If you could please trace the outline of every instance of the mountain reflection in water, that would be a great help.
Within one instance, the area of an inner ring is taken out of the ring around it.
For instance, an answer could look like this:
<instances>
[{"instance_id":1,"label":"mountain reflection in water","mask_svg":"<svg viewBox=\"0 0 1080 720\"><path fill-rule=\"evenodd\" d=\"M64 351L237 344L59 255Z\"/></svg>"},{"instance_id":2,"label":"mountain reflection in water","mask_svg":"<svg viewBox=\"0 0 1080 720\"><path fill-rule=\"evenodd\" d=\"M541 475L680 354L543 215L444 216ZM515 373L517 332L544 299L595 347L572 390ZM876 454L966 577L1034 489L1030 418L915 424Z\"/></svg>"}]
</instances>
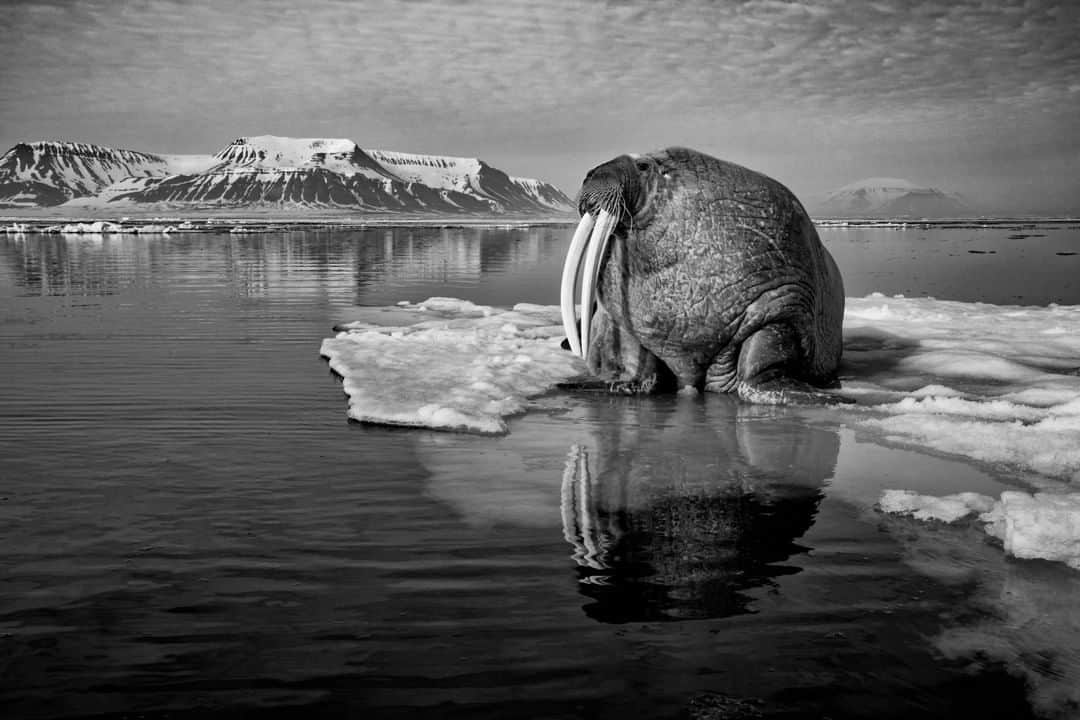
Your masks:
<instances>
[{"instance_id":1,"label":"mountain reflection in water","mask_svg":"<svg viewBox=\"0 0 1080 720\"><path fill-rule=\"evenodd\" d=\"M775 423L759 421L781 411L749 407L727 397L713 402L614 401L595 405L593 442L599 450L591 456L585 445L575 444L569 452L561 488L561 511L565 538L573 547L580 578L580 591L592 600L584 609L591 618L610 623L726 617L753 611L747 589L773 585L772 578L800 571L783 563L792 555L806 551L795 542L812 526L825 481L834 471L840 441L836 431L799 424L780 434ZM641 432L649 427L662 429L657 432Z\"/></svg>"}]
</instances>

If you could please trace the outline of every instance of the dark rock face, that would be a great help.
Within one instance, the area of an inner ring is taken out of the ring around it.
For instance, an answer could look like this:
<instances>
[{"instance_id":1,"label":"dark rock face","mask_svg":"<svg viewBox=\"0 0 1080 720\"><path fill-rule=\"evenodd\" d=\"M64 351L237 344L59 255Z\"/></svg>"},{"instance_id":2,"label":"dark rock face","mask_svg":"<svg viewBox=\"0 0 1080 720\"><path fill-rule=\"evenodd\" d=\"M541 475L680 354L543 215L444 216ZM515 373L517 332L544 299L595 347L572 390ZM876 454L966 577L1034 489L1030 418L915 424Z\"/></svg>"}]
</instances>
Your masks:
<instances>
[{"instance_id":1,"label":"dark rock face","mask_svg":"<svg viewBox=\"0 0 1080 720\"><path fill-rule=\"evenodd\" d=\"M147 181L143 187L115 195L115 200L128 200L141 203L164 203L239 206L247 205L290 204L319 207L351 207L388 211L499 212L498 208L489 200L458 192L437 190L421 184L396 181L381 182L361 175L346 176L323 169L290 169L269 173L255 169L239 170L222 170L216 168L205 173L189 175L175 175Z\"/></svg>"},{"instance_id":2,"label":"dark rock face","mask_svg":"<svg viewBox=\"0 0 1080 720\"><path fill-rule=\"evenodd\" d=\"M0 207L45 207L54 206L66 202L69 198L64 192L53 186L38 182L13 180L14 181L0 181Z\"/></svg>"},{"instance_id":3,"label":"dark rock face","mask_svg":"<svg viewBox=\"0 0 1080 720\"><path fill-rule=\"evenodd\" d=\"M80 143L52 142L18 143L0 158L0 205L13 206L50 206L59 204L73 198L93 196L106 187L120 180L131 177L147 177L166 174L167 162L159 156Z\"/></svg>"},{"instance_id":4,"label":"dark rock face","mask_svg":"<svg viewBox=\"0 0 1080 720\"><path fill-rule=\"evenodd\" d=\"M212 156L168 157L77 143L19 143L0 158L0 207L55 206L74 199L94 207L134 203L207 208L257 206L352 208L368 211L454 213L563 213L571 210L571 202L558 188L537 180L513 178L479 160L364 150L348 140L302 140L268 137L239 138Z\"/></svg>"}]
</instances>

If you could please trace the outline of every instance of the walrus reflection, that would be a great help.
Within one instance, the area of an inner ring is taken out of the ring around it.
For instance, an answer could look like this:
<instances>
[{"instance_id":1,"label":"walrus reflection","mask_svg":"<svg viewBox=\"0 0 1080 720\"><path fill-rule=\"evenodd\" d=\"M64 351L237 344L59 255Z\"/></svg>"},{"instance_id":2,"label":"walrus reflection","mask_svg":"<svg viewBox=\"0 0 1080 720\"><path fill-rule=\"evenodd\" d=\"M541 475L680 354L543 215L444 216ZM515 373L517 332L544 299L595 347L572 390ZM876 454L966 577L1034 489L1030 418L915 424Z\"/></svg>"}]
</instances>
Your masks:
<instances>
[{"instance_id":1,"label":"walrus reflection","mask_svg":"<svg viewBox=\"0 0 1080 720\"><path fill-rule=\"evenodd\" d=\"M611 430L595 437L596 449L576 444L569 451L562 481L560 503L564 533L578 571L580 592L591 600L583 608L591 618L610 623L723 617L752 611L751 589L775 585L775 578L800 571L796 565L783 564L792 556L807 550L796 542L813 524L825 481L833 475L840 441L835 429L812 427L781 410L744 405L724 396L695 401L660 402L633 398L618 399L596 409L606 416L594 425Z\"/></svg>"}]
</instances>

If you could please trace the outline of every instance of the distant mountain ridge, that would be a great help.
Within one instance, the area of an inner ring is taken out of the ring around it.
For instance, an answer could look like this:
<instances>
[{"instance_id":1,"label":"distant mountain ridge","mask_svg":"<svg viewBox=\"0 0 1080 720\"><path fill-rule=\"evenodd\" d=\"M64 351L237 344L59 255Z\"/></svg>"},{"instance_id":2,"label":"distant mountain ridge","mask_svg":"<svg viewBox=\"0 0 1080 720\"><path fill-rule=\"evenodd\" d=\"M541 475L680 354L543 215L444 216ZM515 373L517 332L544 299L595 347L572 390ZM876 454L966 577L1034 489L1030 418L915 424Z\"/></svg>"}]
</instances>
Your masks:
<instances>
[{"instance_id":1,"label":"distant mountain ridge","mask_svg":"<svg viewBox=\"0 0 1080 720\"><path fill-rule=\"evenodd\" d=\"M239 138L212 155L161 155L80 143L58 142L18 143L0 158L0 207L37 207L61 205L91 209L149 206L174 208L279 207L338 208L391 212L559 214L573 212L573 202L555 186L540 180L512 177L476 158L428 155L363 149L351 140L326 138L291 138L265 135Z\"/></svg>"},{"instance_id":2,"label":"distant mountain ridge","mask_svg":"<svg viewBox=\"0 0 1080 720\"><path fill-rule=\"evenodd\" d=\"M972 209L967 200L957 193L948 193L936 188L920 186L905 179L893 178L868 178L851 183L831 192L811 206L811 212L817 217L896 217L943 218L971 215Z\"/></svg>"}]
</instances>

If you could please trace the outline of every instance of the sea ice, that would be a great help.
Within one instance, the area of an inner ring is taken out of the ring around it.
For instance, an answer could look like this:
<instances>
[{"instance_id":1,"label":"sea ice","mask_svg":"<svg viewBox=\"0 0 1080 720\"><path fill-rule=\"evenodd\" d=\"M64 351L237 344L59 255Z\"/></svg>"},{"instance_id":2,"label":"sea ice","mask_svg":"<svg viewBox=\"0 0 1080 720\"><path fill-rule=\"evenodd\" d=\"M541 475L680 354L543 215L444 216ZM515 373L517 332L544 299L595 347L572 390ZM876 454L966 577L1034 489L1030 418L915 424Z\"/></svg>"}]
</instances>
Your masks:
<instances>
[{"instance_id":1,"label":"sea ice","mask_svg":"<svg viewBox=\"0 0 1080 720\"><path fill-rule=\"evenodd\" d=\"M94 234L115 233L122 232L121 226L115 223L104 221L95 221L90 223L71 223L60 226L57 231L61 234Z\"/></svg>"},{"instance_id":2,"label":"sea ice","mask_svg":"<svg viewBox=\"0 0 1080 720\"><path fill-rule=\"evenodd\" d=\"M1060 561L1080 571L1080 493L1060 494L1043 492L1032 494L1016 491L1004 491L998 501L988 496L975 493L962 493L940 497L921 495L909 490L885 490L878 504L884 513L909 514L920 520L937 520L950 523L977 512L986 532L1002 541L1006 552L1018 558Z\"/></svg>"},{"instance_id":3,"label":"sea ice","mask_svg":"<svg viewBox=\"0 0 1080 720\"><path fill-rule=\"evenodd\" d=\"M79 235L134 234L168 234L178 229L175 225L153 224L125 224L106 221L96 221L89 223L69 223L61 225L51 225L40 228L28 228L23 224L21 232L39 232L44 234Z\"/></svg>"},{"instance_id":4,"label":"sea ice","mask_svg":"<svg viewBox=\"0 0 1080 720\"><path fill-rule=\"evenodd\" d=\"M1038 474L1044 488L1080 481L1080 332L1080 306L1018 307L875 295L847 300L841 392L858 404L827 410L844 416L844 423L873 439L958 456L1013 473ZM528 398L541 394L566 377L585 372L585 366L558 347L563 335L557 306L520 305L510 312L451 298L432 298L419 305L372 311L372 323L351 325L344 334L323 343L323 353L343 379L350 401L349 416L359 420L483 432L505 432L504 416L525 410ZM379 318L396 326L380 327Z\"/></svg>"},{"instance_id":5,"label":"sea ice","mask_svg":"<svg viewBox=\"0 0 1080 720\"><path fill-rule=\"evenodd\" d=\"M953 522L974 512L985 513L993 509L995 505L994 499L988 496L976 493L968 492L939 497L918 494L909 490L886 490L882 495L879 505L884 512L900 514L910 514L920 520L938 520L948 523Z\"/></svg>"},{"instance_id":6,"label":"sea ice","mask_svg":"<svg viewBox=\"0 0 1080 720\"><path fill-rule=\"evenodd\" d=\"M1062 481L1080 481L1080 334L1070 329L1080 327L1080 306L1021 307L873 295L848 299L844 325L845 343L841 380L844 394L856 399L853 426L893 442L958 455L1012 470L1030 471Z\"/></svg>"},{"instance_id":7,"label":"sea ice","mask_svg":"<svg viewBox=\"0 0 1080 720\"><path fill-rule=\"evenodd\" d=\"M1022 492L1010 491L1003 493L1000 501L991 512L981 517L988 521L986 532L1002 540L1006 551L1018 558L1040 558L1063 562L1080 571L1080 493L1065 494L1037 493L1033 495Z\"/></svg>"},{"instance_id":8,"label":"sea ice","mask_svg":"<svg viewBox=\"0 0 1080 720\"><path fill-rule=\"evenodd\" d=\"M358 421L497 434L507 432L505 417L527 410L528 399L545 393L557 383L585 371L583 361L560 347L563 334L559 307L520 305L508 311L448 298L432 298L420 304L399 306L396 311L427 319L406 326L388 327L359 322L342 326L344 331L322 343L321 354L329 359L331 368L343 377L343 387L349 398L348 416Z\"/></svg>"}]
</instances>

